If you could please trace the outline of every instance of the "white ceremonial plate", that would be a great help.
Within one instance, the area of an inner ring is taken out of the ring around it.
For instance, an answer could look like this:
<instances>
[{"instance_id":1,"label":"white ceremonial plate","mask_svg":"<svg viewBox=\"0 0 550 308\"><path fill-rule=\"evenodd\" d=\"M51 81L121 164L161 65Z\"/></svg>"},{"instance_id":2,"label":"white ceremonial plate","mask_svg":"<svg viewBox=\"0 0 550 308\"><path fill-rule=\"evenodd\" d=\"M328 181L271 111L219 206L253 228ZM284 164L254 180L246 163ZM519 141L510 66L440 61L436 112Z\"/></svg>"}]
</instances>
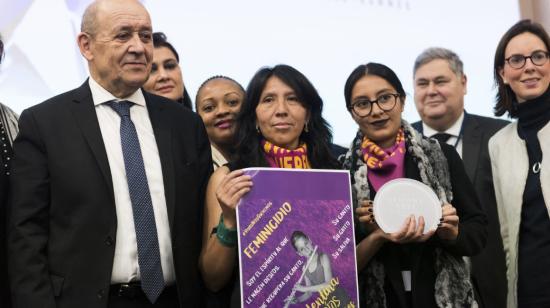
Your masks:
<instances>
[{"instance_id":1,"label":"white ceremonial plate","mask_svg":"<svg viewBox=\"0 0 550 308\"><path fill-rule=\"evenodd\" d=\"M405 178L400 178L388 182L380 188L375 197L373 206L375 219L382 230L387 233L393 233L398 231L402 228L405 221L410 215L414 215L417 223L420 216L424 217L425 223L424 234L430 231L436 229L442 216L441 204L438 198L434 192L430 187L419 181Z\"/></svg>"}]
</instances>

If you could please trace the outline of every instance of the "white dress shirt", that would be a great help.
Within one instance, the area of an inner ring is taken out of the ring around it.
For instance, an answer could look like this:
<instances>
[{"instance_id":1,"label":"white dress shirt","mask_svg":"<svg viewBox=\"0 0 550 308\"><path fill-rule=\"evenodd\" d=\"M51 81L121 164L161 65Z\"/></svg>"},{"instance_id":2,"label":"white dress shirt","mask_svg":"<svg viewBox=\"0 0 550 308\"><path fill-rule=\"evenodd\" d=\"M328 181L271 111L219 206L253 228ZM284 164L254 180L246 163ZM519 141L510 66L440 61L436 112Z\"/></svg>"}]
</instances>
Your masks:
<instances>
[{"instance_id":1,"label":"white dress shirt","mask_svg":"<svg viewBox=\"0 0 550 308\"><path fill-rule=\"evenodd\" d=\"M117 219L117 226L115 252L111 280L111 284L122 283L140 280L136 234L134 224L132 206L127 181L120 136L120 116L110 107L103 103L114 100L120 100L102 87L90 76L89 83L101 132L107 155L112 178ZM136 104L130 108L130 115L136 129L144 162L145 171L150 191L159 243L161 262L165 284L170 285L174 283L175 276L172 247L159 152L143 94L140 89L124 99Z\"/></svg>"},{"instance_id":2,"label":"white dress shirt","mask_svg":"<svg viewBox=\"0 0 550 308\"><path fill-rule=\"evenodd\" d=\"M423 128L423 132L424 136L431 137L438 133L446 133L452 136L445 142L450 145L455 147L455 149L462 159L462 152L463 136L460 136L462 124L464 119L464 111L462 113L455 123L449 128L447 130L442 132L435 130L427 125L422 121Z\"/></svg>"}]
</instances>

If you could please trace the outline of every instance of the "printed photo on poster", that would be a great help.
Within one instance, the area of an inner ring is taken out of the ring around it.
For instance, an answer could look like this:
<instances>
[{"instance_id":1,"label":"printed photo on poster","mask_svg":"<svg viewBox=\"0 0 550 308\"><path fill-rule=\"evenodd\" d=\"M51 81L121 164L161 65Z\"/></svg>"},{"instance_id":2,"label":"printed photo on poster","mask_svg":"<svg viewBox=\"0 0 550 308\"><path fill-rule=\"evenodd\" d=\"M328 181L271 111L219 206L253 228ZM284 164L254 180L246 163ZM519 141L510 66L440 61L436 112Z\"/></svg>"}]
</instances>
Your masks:
<instances>
[{"instance_id":1,"label":"printed photo on poster","mask_svg":"<svg viewBox=\"0 0 550 308\"><path fill-rule=\"evenodd\" d=\"M241 296L243 307L356 307L358 302L357 280L353 218L349 173L345 171L319 170L292 170L265 168L251 168L246 171L253 178L254 186L237 207L239 242L239 257L241 276Z\"/></svg>"}]
</instances>

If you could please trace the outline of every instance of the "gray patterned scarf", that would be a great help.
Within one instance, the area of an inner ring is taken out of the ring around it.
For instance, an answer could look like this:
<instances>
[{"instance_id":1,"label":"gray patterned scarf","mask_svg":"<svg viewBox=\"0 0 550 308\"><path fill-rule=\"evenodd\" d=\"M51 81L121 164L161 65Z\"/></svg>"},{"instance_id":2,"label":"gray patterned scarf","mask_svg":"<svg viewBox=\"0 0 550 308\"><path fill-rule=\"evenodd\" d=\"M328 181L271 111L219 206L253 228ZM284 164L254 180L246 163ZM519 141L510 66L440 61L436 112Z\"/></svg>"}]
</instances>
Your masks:
<instances>
[{"instance_id":1,"label":"gray patterned scarf","mask_svg":"<svg viewBox=\"0 0 550 308\"><path fill-rule=\"evenodd\" d=\"M4 129L4 134L5 134L10 145L13 145L13 141L18 133L18 127L17 125L18 121L18 117L11 109L4 105L0 103L0 121Z\"/></svg>"},{"instance_id":2,"label":"gray patterned scarf","mask_svg":"<svg viewBox=\"0 0 550 308\"><path fill-rule=\"evenodd\" d=\"M416 158L422 182L432 188L440 199L442 204L451 202L453 198L448 164L439 144L433 140L424 138L406 122L402 120L408 154ZM435 300L439 308L470 307L477 307L474 297L468 268L461 257L454 256L443 249L437 248L436 253L435 271L437 275L435 285ZM350 170L353 184L352 188L354 207L358 206L360 200L370 199L370 191L367 176L367 167L362 160L360 146L364 135L359 131L343 161L344 168ZM360 274L359 278L363 280L366 286L364 290L360 290L366 298L367 308L386 308L386 298L384 290L384 281L385 273L383 263L374 256ZM359 224L360 231L366 234L365 229Z\"/></svg>"}]
</instances>

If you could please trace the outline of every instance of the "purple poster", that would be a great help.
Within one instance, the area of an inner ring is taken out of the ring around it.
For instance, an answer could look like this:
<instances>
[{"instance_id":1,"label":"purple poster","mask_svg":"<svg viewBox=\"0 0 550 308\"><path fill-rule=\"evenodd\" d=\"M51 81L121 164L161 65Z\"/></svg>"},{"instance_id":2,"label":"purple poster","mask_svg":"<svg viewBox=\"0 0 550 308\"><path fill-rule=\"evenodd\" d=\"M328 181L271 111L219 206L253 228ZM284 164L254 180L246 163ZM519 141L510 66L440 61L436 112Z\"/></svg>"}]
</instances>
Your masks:
<instances>
[{"instance_id":1,"label":"purple poster","mask_svg":"<svg viewBox=\"0 0 550 308\"><path fill-rule=\"evenodd\" d=\"M250 168L245 172L252 176L253 188L242 200L237 209L239 240L239 254L241 285L241 299L243 307L357 307L358 297L353 216L349 171L280 169L268 168Z\"/></svg>"}]
</instances>

